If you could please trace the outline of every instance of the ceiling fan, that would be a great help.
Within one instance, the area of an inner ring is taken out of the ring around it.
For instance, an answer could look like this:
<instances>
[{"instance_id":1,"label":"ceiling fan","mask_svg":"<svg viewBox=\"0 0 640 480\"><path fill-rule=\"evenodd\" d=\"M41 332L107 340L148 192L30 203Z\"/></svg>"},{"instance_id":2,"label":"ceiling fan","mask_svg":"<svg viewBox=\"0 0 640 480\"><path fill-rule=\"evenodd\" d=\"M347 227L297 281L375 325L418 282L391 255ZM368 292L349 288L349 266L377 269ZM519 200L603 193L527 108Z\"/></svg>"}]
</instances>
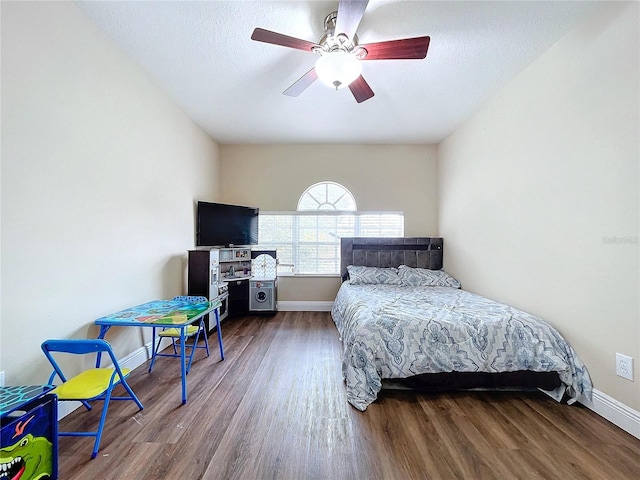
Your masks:
<instances>
[{"instance_id":1,"label":"ceiling fan","mask_svg":"<svg viewBox=\"0 0 640 480\"><path fill-rule=\"evenodd\" d=\"M315 81L319 78L328 85L336 89L348 86L358 103L364 102L374 96L373 91L361 74L362 68L361 61L368 60L403 59L425 59L431 37L426 36L379 42L359 45L356 31L368 4L368 0L340 0L338 10L329 14L324 21L324 32L317 43L304 40L256 27L251 36L251 40L307 51L321 55L314 67L283 92L284 95L297 97Z\"/></svg>"}]
</instances>

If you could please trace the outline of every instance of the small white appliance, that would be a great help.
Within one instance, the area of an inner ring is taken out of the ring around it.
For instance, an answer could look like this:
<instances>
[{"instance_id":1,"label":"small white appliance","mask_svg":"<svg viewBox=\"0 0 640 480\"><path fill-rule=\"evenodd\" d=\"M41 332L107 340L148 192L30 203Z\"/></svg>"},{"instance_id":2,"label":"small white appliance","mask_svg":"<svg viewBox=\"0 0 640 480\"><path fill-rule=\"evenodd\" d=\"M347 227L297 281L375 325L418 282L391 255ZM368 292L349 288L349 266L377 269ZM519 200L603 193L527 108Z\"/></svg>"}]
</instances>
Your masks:
<instances>
[{"instance_id":1,"label":"small white appliance","mask_svg":"<svg viewBox=\"0 0 640 480\"><path fill-rule=\"evenodd\" d=\"M250 280L249 303L249 310L252 312L276 312L276 280L257 280Z\"/></svg>"}]
</instances>

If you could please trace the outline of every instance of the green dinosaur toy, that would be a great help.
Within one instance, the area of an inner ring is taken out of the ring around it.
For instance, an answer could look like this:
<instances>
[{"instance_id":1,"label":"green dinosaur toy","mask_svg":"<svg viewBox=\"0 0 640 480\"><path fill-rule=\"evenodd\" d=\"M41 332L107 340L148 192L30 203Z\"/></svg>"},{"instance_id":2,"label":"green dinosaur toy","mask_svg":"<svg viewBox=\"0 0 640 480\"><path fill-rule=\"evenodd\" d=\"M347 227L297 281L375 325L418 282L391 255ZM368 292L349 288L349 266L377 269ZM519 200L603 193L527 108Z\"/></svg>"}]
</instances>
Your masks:
<instances>
[{"instance_id":1,"label":"green dinosaur toy","mask_svg":"<svg viewBox=\"0 0 640 480\"><path fill-rule=\"evenodd\" d=\"M9 476L3 477L12 480L36 480L50 477L52 474L52 445L46 437L35 437L30 434L28 434L14 444L0 449L0 472L7 472Z\"/></svg>"}]
</instances>

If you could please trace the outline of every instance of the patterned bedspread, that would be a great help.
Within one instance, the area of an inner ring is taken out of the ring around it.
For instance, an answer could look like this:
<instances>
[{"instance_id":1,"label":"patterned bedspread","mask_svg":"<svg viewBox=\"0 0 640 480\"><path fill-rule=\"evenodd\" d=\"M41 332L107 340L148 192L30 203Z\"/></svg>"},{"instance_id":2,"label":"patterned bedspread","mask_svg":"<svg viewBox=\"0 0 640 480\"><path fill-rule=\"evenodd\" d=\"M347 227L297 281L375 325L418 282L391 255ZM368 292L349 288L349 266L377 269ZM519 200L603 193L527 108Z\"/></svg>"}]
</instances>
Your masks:
<instances>
[{"instance_id":1,"label":"patterned bedspread","mask_svg":"<svg viewBox=\"0 0 640 480\"><path fill-rule=\"evenodd\" d=\"M414 287L394 285L353 285L343 282L331 312L343 344L343 371L349 403L363 412L376 398L383 378L404 378L419 374L456 371L461 372L508 372L522 370L558 372L562 385L548 394L560 402L565 392L569 396L568 404L583 398L591 400L591 381L586 368L572 348L554 328L539 318L514 308L459 289L447 287Z\"/></svg>"}]
</instances>

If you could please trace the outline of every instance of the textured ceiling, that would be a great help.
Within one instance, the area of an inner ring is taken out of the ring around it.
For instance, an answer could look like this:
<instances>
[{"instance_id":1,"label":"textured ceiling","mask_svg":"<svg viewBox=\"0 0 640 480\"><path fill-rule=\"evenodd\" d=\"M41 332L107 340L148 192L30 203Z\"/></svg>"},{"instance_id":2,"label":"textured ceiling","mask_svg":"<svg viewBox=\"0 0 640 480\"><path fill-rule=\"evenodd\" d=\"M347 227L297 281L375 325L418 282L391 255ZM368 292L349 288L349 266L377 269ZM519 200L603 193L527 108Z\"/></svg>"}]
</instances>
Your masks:
<instances>
[{"instance_id":1,"label":"textured ceiling","mask_svg":"<svg viewBox=\"0 0 640 480\"><path fill-rule=\"evenodd\" d=\"M250 37L254 27L260 27L314 42L322 35L324 16L337 9L338 1L151 1L75 2L77 6L151 76L188 115L221 144L263 143L438 143L461 125L489 98L570 30L598 8L598 2L530 1L409 1L371 0L357 32L361 44L379 41L426 35L432 37L426 60L389 60L364 62L363 75L375 93L372 99L358 105L348 89L334 91L317 81L298 97L283 96L282 92L313 66L317 56L303 51L252 41Z\"/></svg>"}]
</instances>

